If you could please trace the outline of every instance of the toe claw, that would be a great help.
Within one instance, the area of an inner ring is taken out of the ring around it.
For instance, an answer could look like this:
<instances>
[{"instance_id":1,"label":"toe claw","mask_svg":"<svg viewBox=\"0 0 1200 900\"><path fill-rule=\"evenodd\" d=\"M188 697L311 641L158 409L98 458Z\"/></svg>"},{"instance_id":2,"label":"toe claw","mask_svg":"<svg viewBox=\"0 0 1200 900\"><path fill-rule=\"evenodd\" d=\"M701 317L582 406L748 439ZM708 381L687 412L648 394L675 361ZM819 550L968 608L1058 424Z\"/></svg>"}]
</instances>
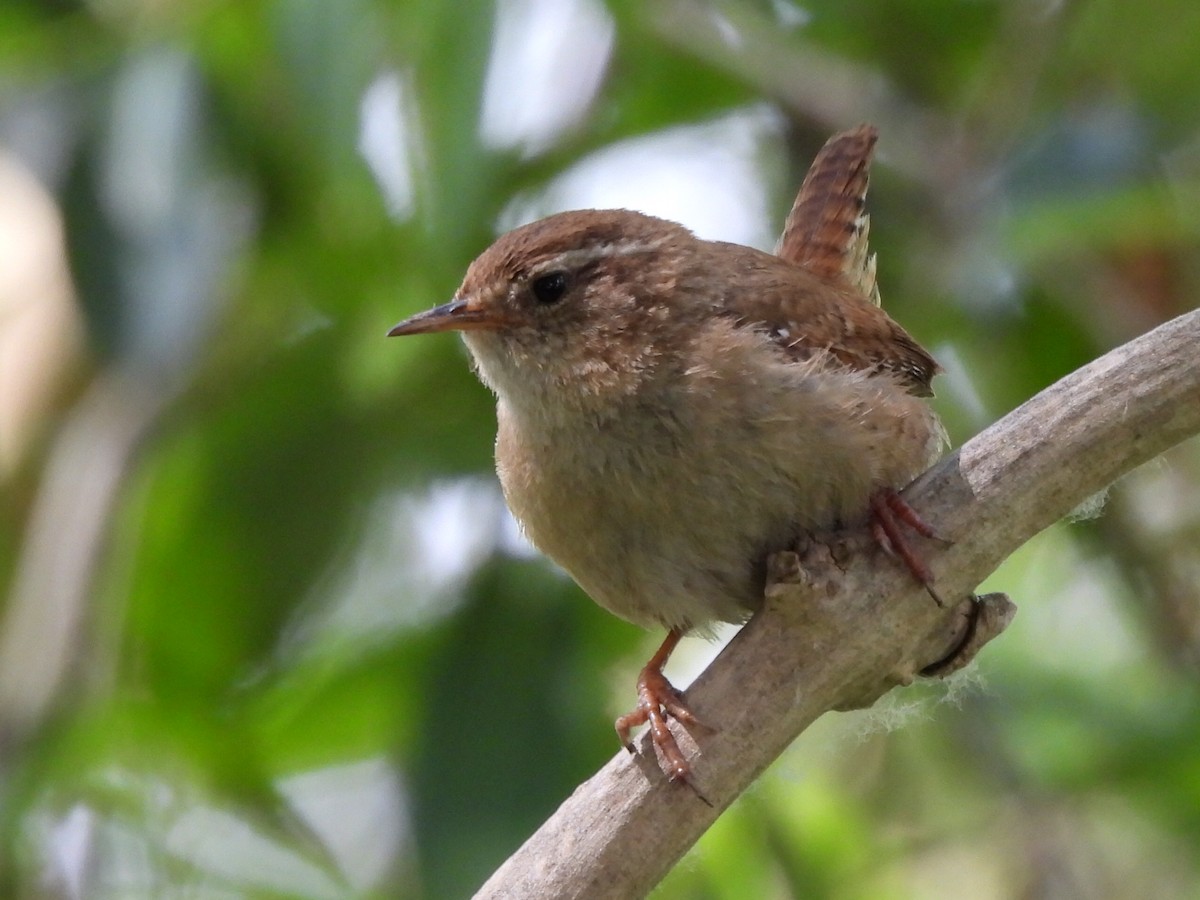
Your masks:
<instances>
[{"instance_id":1,"label":"toe claw","mask_svg":"<svg viewBox=\"0 0 1200 900\"><path fill-rule=\"evenodd\" d=\"M691 784L691 769L666 720L672 718L684 725L704 727L688 707L682 693L673 686L662 672L662 667L682 635L682 631L672 630L658 651L640 673L637 684L638 703L634 710L618 718L614 724L620 741L631 753L635 752L630 737L632 729L644 724L648 725L652 741L661 759L662 768L671 780Z\"/></svg>"},{"instance_id":2,"label":"toe claw","mask_svg":"<svg viewBox=\"0 0 1200 900\"><path fill-rule=\"evenodd\" d=\"M924 537L946 544L952 543L941 536L894 490L883 490L873 496L870 503L871 531L876 541L888 555L900 558L915 578L926 590L939 607L944 607L944 602L933 587L933 574L924 560L908 543L900 526L904 525Z\"/></svg>"}]
</instances>

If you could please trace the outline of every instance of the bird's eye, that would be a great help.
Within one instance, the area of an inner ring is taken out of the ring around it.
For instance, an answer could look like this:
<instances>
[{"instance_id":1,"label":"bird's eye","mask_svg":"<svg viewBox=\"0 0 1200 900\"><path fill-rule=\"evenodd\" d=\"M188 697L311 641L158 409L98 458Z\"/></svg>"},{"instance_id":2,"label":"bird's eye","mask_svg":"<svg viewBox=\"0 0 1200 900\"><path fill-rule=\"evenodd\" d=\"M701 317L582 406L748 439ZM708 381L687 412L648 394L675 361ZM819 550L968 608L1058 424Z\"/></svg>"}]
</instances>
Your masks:
<instances>
[{"instance_id":1,"label":"bird's eye","mask_svg":"<svg viewBox=\"0 0 1200 900\"><path fill-rule=\"evenodd\" d=\"M532 283L532 292L538 303L544 305L550 305L559 301L565 295L568 285L568 279L566 273L560 271L556 271L537 277Z\"/></svg>"}]
</instances>

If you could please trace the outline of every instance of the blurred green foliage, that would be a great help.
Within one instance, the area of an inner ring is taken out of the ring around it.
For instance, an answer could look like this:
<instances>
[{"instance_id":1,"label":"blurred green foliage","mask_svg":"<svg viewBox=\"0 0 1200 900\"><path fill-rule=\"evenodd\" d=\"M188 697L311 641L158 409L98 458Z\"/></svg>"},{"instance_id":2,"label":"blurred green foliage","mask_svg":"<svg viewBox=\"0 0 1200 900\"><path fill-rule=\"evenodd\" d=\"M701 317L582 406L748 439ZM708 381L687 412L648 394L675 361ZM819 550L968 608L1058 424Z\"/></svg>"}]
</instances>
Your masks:
<instances>
[{"instance_id":1,"label":"blurred green foliage","mask_svg":"<svg viewBox=\"0 0 1200 900\"><path fill-rule=\"evenodd\" d=\"M769 206L760 229L775 230L810 157L830 132L868 118L883 129L871 204L884 304L947 364L938 402L957 442L1092 356L1196 305L1200 224L1200 8L1191 3L811 2L580 0L406 0L165 3L8 0L0 10L0 688L0 896L466 897L574 787L618 749L609 722L629 704L634 673L657 639L611 618L513 537L490 473L493 407L451 338L386 342L387 326L444 298L514 205L546 211L563 196L561 177L601 150L723 124ZM1200 453L1194 441L1118 485L1101 519L1056 527L1017 554L988 584L1016 598L1022 615L965 680L893 693L874 711L825 718L719 822L656 894L672 897L1193 897L1200 893L1200 587ZM497 20L516 30L508 68L496 64ZM596 190L614 192L633 171L609 171ZM499 105L500 132L488 133L486 96ZM688 187L702 207L720 179Z\"/></svg>"}]
</instances>

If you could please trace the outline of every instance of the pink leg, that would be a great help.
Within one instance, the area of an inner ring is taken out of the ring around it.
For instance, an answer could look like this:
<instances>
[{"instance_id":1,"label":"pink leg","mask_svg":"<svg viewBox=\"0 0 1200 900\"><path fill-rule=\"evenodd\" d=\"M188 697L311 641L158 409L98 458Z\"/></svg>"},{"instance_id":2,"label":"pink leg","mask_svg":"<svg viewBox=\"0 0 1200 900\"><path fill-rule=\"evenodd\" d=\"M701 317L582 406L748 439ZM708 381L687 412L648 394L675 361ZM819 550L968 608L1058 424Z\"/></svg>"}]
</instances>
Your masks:
<instances>
[{"instance_id":1,"label":"pink leg","mask_svg":"<svg viewBox=\"0 0 1200 900\"><path fill-rule=\"evenodd\" d=\"M653 743L665 760L667 773L672 781L689 782L690 767L665 721L670 717L687 725L699 725L698 721L686 705L681 694L664 676L662 669L684 633L678 629L673 629L640 673L637 683L638 702L635 710L616 719L615 728L622 743L632 754L633 748L629 734L634 727L648 723Z\"/></svg>"}]
</instances>

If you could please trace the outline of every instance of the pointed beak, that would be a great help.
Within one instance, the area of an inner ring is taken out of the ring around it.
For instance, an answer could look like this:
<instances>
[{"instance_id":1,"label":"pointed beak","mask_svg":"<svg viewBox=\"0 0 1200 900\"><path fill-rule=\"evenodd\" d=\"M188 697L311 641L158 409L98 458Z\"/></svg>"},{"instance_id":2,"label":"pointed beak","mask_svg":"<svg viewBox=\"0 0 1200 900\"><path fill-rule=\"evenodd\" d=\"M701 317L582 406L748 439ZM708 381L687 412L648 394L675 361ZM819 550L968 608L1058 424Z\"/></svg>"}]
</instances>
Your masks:
<instances>
[{"instance_id":1,"label":"pointed beak","mask_svg":"<svg viewBox=\"0 0 1200 900\"><path fill-rule=\"evenodd\" d=\"M417 314L402 321L389 330L388 336L398 336L430 333L453 330L463 331L472 330L495 330L503 326L503 319L495 314L495 310L489 310L469 300L456 299L447 303Z\"/></svg>"}]
</instances>

